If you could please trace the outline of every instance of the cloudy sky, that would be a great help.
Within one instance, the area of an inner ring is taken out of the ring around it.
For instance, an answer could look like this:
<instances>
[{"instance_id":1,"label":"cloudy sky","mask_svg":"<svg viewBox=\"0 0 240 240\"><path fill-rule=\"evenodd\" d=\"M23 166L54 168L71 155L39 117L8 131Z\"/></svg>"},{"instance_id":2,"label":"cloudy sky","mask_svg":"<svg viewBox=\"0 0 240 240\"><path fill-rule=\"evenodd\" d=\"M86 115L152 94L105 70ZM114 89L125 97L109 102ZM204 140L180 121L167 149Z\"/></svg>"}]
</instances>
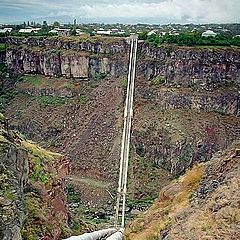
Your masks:
<instances>
[{"instance_id":1,"label":"cloudy sky","mask_svg":"<svg viewBox=\"0 0 240 240\"><path fill-rule=\"evenodd\" d=\"M0 0L0 23L13 23L22 21L33 20L41 21L45 19L49 21L59 20L61 22L71 22L75 17L80 22L113 22L136 23L190 23L240 23L240 0L131 0L73 0Z\"/></svg>"}]
</instances>

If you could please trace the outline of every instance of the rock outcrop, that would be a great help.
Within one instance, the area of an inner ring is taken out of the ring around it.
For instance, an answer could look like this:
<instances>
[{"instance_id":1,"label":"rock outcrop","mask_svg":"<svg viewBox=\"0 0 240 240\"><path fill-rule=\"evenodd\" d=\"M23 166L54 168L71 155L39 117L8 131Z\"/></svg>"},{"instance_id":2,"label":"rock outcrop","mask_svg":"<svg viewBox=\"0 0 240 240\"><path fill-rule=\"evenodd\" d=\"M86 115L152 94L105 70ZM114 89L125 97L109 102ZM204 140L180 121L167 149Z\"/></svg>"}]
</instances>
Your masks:
<instances>
[{"instance_id":1,"label":"rock outcrop","mask_svg":"<svg viewBox=\"0 0 240 240\"><path fill-rule=\"evenodd\" d=\"M38 239L40 238L45 240L58 239L62 233L63 225L67 226L68 216L68 210L66 202L65 184L62 178L69 172L69 165L68 161L64 160L61 155L52 153L45 150L26 140L17 133L8 129L8 124L4 119L3 115L0 115L0 127L1 131L0 140L0 153L1 157L0 170L0 238L4 240Z\"/></svg>"},{"instance_id":2,"label":"rock outcrop","mask_svg":"<svg viewBox=\"0 0 240 240\"><path fill-rule=\"evenodd\" d=\"M67 77L82 78L91 78L99 74L108 74L115 77L126 73L127 69L127 59L129 46L124 39L110 38L57 38L12 38L6 40L10 46L6 58L11 70L15 72L28 73L37 73L51 76L55 75L57 76L62 75ZM144 43L140 43L138 49L138 58L137 75L143 75L148 81L157 78L168 86L191 87L202 89L211 90L223 85L240 85L240 50L237 48L214 48L163 46L157 48L151 47ZM20 49L11 49L11 46L25 46L28 50Z\"/></svg>"},{"instance_id":3,"label":"rock outcrop","mask_svg":"<svg viewBox=\"0 0 240 240\"><path fill-rule=\"evenodd\" d=\"M238 116L240 113L240 97L237 88L227 89L229 88L222 89L215 91L194 91L190 89L178 88L168 88L159 86L159 88L144 88L138 87L138 91L137 93L139 98L145 101L153 101L158 105L159 109L163 111L169 109L190 109L198 111L211 112L216 112L222 114L232 114Z\"/></svg>"}]
</instances>

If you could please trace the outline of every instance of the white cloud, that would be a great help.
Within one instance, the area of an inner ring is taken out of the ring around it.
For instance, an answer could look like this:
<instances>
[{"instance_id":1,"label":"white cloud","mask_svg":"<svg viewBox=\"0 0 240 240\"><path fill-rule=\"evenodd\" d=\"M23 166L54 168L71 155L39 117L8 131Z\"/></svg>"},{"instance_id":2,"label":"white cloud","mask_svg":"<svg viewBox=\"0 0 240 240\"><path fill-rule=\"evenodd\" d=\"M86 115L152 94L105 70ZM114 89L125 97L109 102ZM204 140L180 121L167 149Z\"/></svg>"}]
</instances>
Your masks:
<instances>
[{"instance_id":1,"label":"white cloud","mask_svg":"<svg viewBox=\"0 0 240 240\"><path fill-rule=\"evenodd\" d=\"M46 16L44 17L57 16L81 17L90 19L105 18L131 18L144 19L149 18L158 20L161 19L165 19L174 22L240 22L240 0L135 0L131 1L127 0L117 0L113 1L107 0L73 0L69 1L59 0L44 0L40 1L36 0L1 0L1 9L5 9L2 15L0 9L0 15L7 16L7 9L14 8L19 9L19 14L21 14L21 10L24 12L23 17L27 18L30 17ZM29 16L25 16L28 11Z\"/></svg>"},{"instance_id":2,"label":"white cloud","mask_svg":"<svg viewBox=\"0 0 240 240\"><path fill-rule=\"evenodd\" d=\"M218 0L211 0L207 1L199 0L193 0L189 1L183 0L169 0L158 3L144 3L136 4L138 3L130 4L114 4L89 6L83 6L79 9L80 11L85 10L87 18L103 17L125 17L144 18L148 17L153 18L162 18L173 19L181 21L183 17L187 17L190 21L199 21L199 20L207 22L224 22L239 21L240 4L239 0L222 1Z\"/></svg>"}]
</instances>

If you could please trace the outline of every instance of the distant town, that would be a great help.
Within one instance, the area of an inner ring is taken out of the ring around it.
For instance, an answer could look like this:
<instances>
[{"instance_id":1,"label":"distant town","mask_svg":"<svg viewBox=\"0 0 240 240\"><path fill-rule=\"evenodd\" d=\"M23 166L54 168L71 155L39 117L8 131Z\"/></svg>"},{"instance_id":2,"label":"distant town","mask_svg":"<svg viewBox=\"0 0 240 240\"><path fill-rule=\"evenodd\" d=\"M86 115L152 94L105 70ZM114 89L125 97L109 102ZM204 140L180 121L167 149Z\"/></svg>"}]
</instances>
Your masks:
<instances>
[{"instance_id":1,"label":"distant town","mask_svg":"<svg viewBox=\"0 0 240 240\"><path fill-rule=\"evenodd\" d=\"M46 20L41 23L32 22L28 21L21 24L13 25L8 24L0 25L0 34L8 33L12 35L19 33L22 34L34 34L40 33L44 34L49 33L49 34L65 36L74 35L90 34L97 35L108 35L106 36L117 35L122 36L134 34L139 34L145 31L151 34L157 34L164 35L167 33L171 35L177 35L182 33L201 32L211 36L218 34L240 35L240 24L187 24L183 25L179 24L154 25L146 24L140 24L132 25L116 23L117 24L101 24L97 23L85 24L78 24L75 19L72 24L62 24L56 21L53 23L48 24Z\"/></svg>"},{"instance_id":2,"label":"distant town","mask_svg":"<svg viewBox=\"0 0 240 240\"><path fill-rule=\"evenodd\" d=\"M73 20L73 24L61 24L60 22L56 21L52 23L45 21L38 23L31 21L24 22L21 24L13 25L9 24L5 24L0 25L0 36L55 36L79 36L84 35L95 36L95 35L115 37L127 37L134 34L138 34L140 40L147 40L147 41L156 45L163 43L176 43L179 45L231 45L240 46L240 24L172 24L161 25L141 24L134 25L117 23L115 24L105 24L93 23L85 24L77 23L77 20Z\"/></svg>"}]
</instances>

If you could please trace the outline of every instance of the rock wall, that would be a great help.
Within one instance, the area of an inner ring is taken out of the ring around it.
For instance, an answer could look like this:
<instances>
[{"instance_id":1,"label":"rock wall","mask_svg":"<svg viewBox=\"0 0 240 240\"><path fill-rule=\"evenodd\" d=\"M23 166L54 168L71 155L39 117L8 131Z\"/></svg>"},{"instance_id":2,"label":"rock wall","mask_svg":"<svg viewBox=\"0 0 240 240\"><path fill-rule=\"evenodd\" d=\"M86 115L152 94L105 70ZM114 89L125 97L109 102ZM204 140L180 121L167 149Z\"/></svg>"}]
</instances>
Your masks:
<instances>
[{"instance_id":1,"label":"rock wall","mask_svg":"<svg viewBox=\"0 0 240 240\"><path fill-rule=\"evenodd\" d=\"M110 57L106 57L105 55L94 56L88 55L82 52L69 52L46 50L41 49L36 51L29 49L15 49L8 49L6 55L7 63L9 67L11 72L17 73L38 74L42 74L48 76L64 76L68 78L78 78L82 79L93 78L97 77L102 74L117 77L127 71L127 65L124 60L124 57L115 60Z\"/></svg>"},{"instance_id":2,"label":"rock wall","mask_svg":"<svg viewBox=\"0 0 240 240\"><path fill-rule=\"evenodd\" d=\"M240 115L240 99L239 92L235 89L230 89L220 90L212 92L198 92L187 89L165 88L160 88L154 90L150 88L142 88L138 87L137 97L143 100L153 101L158 105L159 110L163 111L169 109L190 109L199 111L210 112L214 112L222 114L232 114L238 116Z\"/></svg>"},{"instance_id":3,"label":"rock wall","mask_svg":"<svg viewBox=\"0 0 240 240\"><path fill-rule=\"evenodd\" d=\"M6 59L6 52L4 51L0 51L0 63L4 63Z\"/></svg>"},{"instance_id":4,"label":"rock wall","mask_svg":"<svg viewBox=\"0 0 240 240\"><path fill-rule=\"evenodd\" d=\"M152 48L142 43L139 48L138 74L143 75L149 80L151 80L158 77L160 81L168 85L172 85L184 87L196 87L209 90L212 90L216 87L226 84L231 84L240 85L240 50L231 48L212 48L182 47L165 46L158 48Z\"/></svg>"},{"instance_id":5,"label":"rock wall","mask_svg":"<svg viewBox=\"0 0 240 240\"><path fill-rule=\"evenodd\" d=\"M28 73L39 73L51 76L54 75L62 75L68 77L83 78L94 77L97 73L109 74L116 77L127 72L127 68L129 45L124 39L110 38L75 39L71 38L12 38L7 38L7 42L12 46L19 46L24 45L27 49L9 49L7 52L7 61L12 71ZM168 86L192 87L210 90L223 85L228 84L240 85L240 50L237 48L221 48L217 47L213 48L196 47L162 46L158 48L150 47L147 44L139 43L138 50L138 55L137 74L143 76L148 80L152 80L157 78Z\"/></svg>"},{"instance_id":6,"label":"rock wall","mask_svg":"<svg viewBox=\"0 0 240 240\"><path fill-rule=\"evenodd\" d=\"M94 53L109 54L128 54L129 46L126 41L122 38L109 38L99 37L79 38L75 37L71 38L63 37L53 37L49 38L43 37L36 38L36 37L21 38L17 37L9 37L8 39L2 40L11 45L17 45L15 46L23 45L27 45L29 48L34 47L47 47L61 49L70 50L85 51Z\"/></svg>"}]
</instances>

